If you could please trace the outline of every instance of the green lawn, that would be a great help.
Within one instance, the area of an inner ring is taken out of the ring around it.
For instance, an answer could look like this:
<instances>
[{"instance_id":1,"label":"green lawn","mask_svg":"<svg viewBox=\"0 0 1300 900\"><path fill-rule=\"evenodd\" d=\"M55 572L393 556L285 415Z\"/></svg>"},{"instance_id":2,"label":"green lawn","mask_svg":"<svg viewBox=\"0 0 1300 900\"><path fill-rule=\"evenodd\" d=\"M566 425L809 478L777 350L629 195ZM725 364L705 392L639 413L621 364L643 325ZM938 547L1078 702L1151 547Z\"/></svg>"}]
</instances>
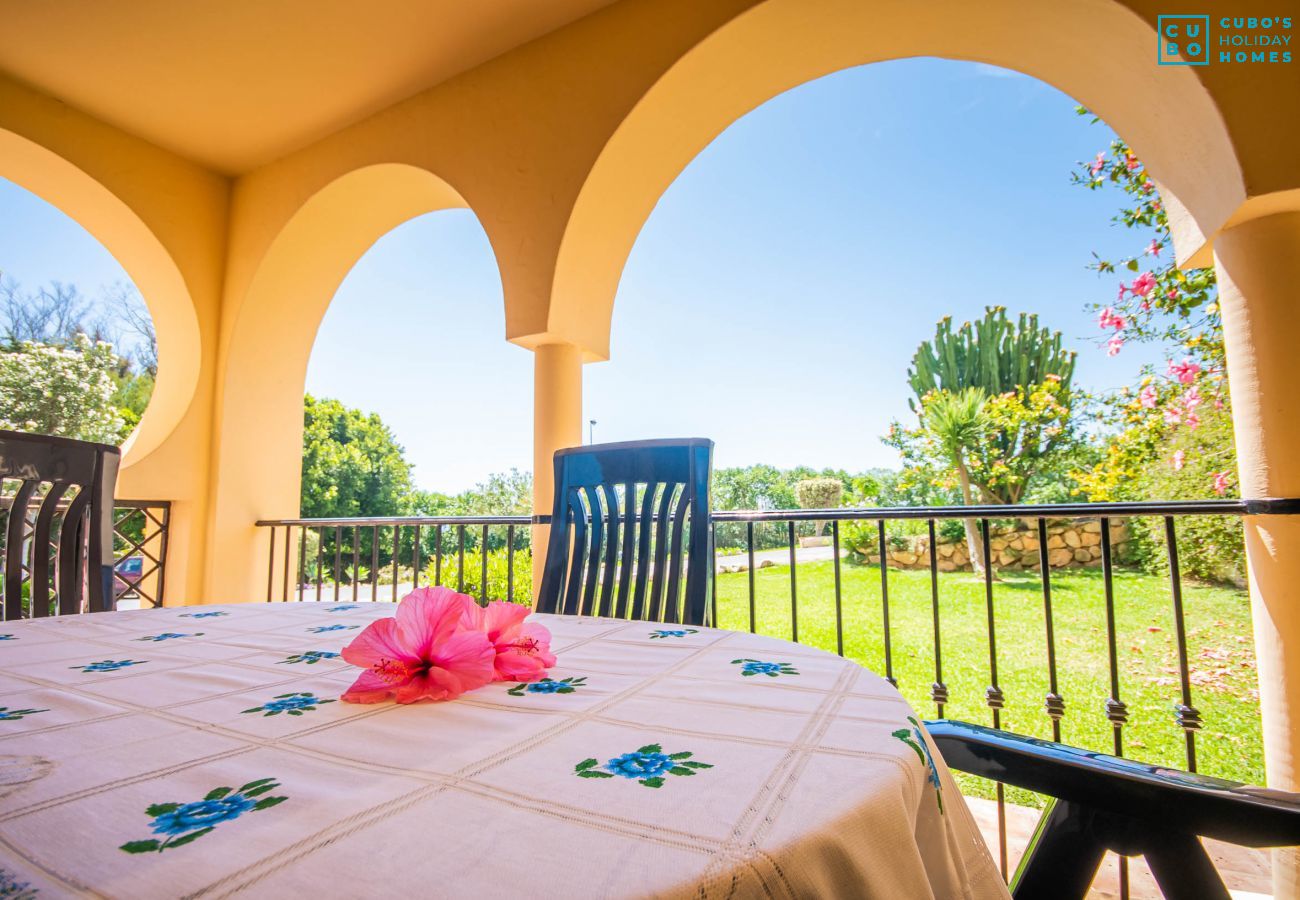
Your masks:
<instances>
[{"instance_id":1,"label":"green lawn","mask_svg":"<svg viewBox=\"0 0 1300 900\"><path fill-rule=\"evenodd\" d=\"M1205 724L1196 741L1198 772L1263 784L1262 744L1249 602L1245 591L1184 583L1184 604L1195 705ZM1169 580L1125 569L1116 573L1114 586L1121 699L1128 705L1129 720L1123 731L1125 755L1186 769L1185 742L1172 714L1180 695ZM1074 745L1111 752L1114 738L1103 707L1109 692L1103 580L1099 570L1072 570L1051 575L1058 668L1058 689L1066 704L1061 739ZM998 673L1005 700L1001 725L1010 730L1050 739L1052 730L1042 702L1049 685L1041 581L1035 573L1006 574L994 586ZM987 617L983 581L968 573L940 574L939 585L943 670L950 698L944 715L980 723L992 722L983 694L989 682ZM937 714L929 692L935 676L929 572L889 571L889 584L893 671L901 691L924 718ZM842 612L845 655L884 675L885 668L879 568L842 563ZM833 562L825 561L797 565L799 643L836 651ZM756 570L756 631L768 635L791 638L790 577L788 565ZM728 629L748 630L748 572L718 575L718 625ZM987 783L964 779L964 788L982 796L993 796ZM1034 802L1028 794L1011 792L1017 802Z\"/></svg>"}]
</instances>

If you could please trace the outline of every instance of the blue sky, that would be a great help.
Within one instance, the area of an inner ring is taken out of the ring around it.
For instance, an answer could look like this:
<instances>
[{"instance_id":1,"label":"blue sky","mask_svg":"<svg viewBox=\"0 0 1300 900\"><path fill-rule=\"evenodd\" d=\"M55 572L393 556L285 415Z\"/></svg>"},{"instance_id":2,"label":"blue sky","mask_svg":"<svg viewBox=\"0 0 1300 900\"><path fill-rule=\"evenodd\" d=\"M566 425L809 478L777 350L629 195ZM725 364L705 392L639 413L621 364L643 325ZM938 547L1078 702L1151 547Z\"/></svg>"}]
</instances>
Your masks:
<instances>
[{"instance_id":1,"label":"blue sky","mask_svg":"<svg viewBox=\"0 0 1300 900\"><path fill-rule=\"evenodd\" d=\"M905 372L912 354L940 317L973 318L991 303L1037 313L1081 353L1076 381L1092 389L1117 388L1157 355L1155 349L1128 347L1114 359L1098 348L1096 318L1087 305L1114 297L1114 282L1085 269L1092 250L1115 256L1140 249L1146 240L1109 223L1119 196L1070 186L1071 167L1106 146L1112 134L1073 113L1074 100L1039 81L983 65L922 58L841 71L777 97L735 123L694 160L662 197L631 253L616 299L610 361L585 367L584 419L596 419L597 441L696 435L715 439L717 465L771 464L861 468L896 465L896 455L878 441L891 419L908 417ZM381 238L346 277L321 326L307 376L307 390L382 414L406 449L421 487L459 491L497 470L531 467L531 353L505 343L500 281L487 238L470 211L444 211L416 219ZM0 268L29 287L57 278L93 294L126 276L102 247L62 215L9 183L0 181Z\"/></svg>"}]
</instances>

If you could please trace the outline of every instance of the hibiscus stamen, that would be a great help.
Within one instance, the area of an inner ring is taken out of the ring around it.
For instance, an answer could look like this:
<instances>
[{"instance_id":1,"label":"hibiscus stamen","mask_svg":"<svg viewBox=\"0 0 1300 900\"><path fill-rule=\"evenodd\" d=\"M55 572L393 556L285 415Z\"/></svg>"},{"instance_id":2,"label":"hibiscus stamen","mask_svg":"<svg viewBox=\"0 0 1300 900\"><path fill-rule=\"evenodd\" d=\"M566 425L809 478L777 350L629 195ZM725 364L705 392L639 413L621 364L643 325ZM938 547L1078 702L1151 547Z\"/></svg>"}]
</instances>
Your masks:
<instances>
[{"instance_id":1,"label":"hibiscus stamen","mask_svg":"<svg viewBox=\"0 0 1300 900\"><path fill-rule=\"evenodd\" d=\"M372 672L383 681L394 684L404 682L411 677L411 669L407 664L399 660L384 658L371 667Z\"/></svg>"},{"instance_id":2,"label":"hibiscus stamen","mask_svg":"<svg viewBox=\"0 0 1300 900\"><path fill-rule=\"evenodd\" d=\"M535 653L539 650L540 642L534 638L530 637L524 637L517 641L512 646L518 651L526 655L530 655Z\"/></svg>"}]
</instances>

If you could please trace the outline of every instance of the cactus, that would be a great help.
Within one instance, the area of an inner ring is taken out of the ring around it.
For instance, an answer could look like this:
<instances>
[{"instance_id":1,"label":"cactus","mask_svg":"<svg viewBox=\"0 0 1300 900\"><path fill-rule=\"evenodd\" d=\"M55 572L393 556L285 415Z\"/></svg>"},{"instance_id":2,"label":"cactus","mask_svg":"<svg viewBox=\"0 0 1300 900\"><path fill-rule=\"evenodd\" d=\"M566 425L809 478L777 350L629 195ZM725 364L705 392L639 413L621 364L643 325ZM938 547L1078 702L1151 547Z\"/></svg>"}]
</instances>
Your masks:
<instances>
[{"instance_id":1,"label":"cactus","mask_svg":"<svg viewBox=\"0 0 1300 900\"><path fill-rule=\"evenodd\" d=\"M951 317L944 317L938 324L934 340L921 343L908 370L909 383L916 396L908 403L916 412L919 399L932 390L940 389L957 392L970 387L980 388L989 396L1044 382L1048 375L1059 376L1064 390L1068 392L1074 369L1076 353L1062 349L1062 333L1038 326L1038 315L1021 313L1016 322L1009 321L1005 307L988 307L982 320L964 323L953 331Z\"/></svg>"}]
</instances>

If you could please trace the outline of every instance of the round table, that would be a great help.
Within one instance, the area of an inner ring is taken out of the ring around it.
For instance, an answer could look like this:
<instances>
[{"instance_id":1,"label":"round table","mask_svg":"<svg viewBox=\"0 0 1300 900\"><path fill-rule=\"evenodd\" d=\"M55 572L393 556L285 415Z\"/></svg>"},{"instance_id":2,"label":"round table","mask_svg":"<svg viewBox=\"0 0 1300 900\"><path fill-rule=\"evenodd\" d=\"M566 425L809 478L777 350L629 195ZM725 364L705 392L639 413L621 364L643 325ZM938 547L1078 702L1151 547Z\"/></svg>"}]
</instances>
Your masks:
<instances>
[{"instance_id":1,"label":"round table","mask_svg":"<svg viewBox=\"0 0 1300 900\"><path fill-rule=\"evenodd\" d=\"M338 653L369 621L395 611L389 603L289 603L169 608L0 623L0 884L19 896L220 897L242 892L257 896L616 897L1007 897L966 805L907 704L890 684L851 661L781 640L713 629L594 618L537 616L551 631L558 664L540 684L495 683L446 703L355 705L337 699L358 673Z\"/></svg>"}]
</instances>

